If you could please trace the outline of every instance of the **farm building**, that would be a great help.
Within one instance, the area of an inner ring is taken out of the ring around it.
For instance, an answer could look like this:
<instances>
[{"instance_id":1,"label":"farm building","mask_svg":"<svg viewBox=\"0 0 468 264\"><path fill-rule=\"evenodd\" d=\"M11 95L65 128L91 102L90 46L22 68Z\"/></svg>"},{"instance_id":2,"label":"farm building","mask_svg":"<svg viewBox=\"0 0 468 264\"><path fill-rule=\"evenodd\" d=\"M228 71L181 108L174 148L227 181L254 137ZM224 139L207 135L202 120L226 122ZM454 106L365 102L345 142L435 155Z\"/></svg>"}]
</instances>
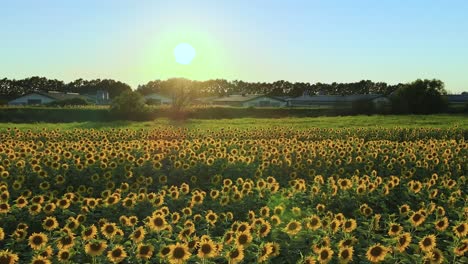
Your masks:
<instances>
[{"instance_id":1,"label":"farm building","mask_svg":"<svg viewBox=\"0 0 468 264\"><path fill-rule=\"evenodd\" d=\"M458 107L464 107L467 103L468 105L468 93L463 93L465 94L455 94L447 95L447 99L449 106Z\"/></svg>"},{"instance_id":2,"label":"farm building","mask_svg":"<svg viewBox=\"0 0 468 264\"><path fill-rule=\"evenodd\" d=\"M43 92L38 91L36 92L30 93L17 98L12 100L7 103L10 105L38 105L50 103L52 102L65 100L70 99L78 98L87 99L81 95L77 93L65 93L53 91Z\"/></svg>"},{"instance_id":3,"label":"farm building","mask_svg":"<svg viewBox=\"0 0 468 264\"><path fill-rule=\"evenodd\" d=\"M171 98L167 96L155 93L151 93L153 94L145 95L144 97L147 104L156 105L163 105L172 104L173 101L172 98Z\"/></svg>"},{"instance_id":4,"label":"farm building","mask_svg":"<svg viewBox=\"0 0 468 264\"><path fill-rule=\"evenodd\" d=\"M382 95L378 94L369 94L349 95L345 96L337 95L310 95L307 94L294 98L288 100L288 106L295 107L302 107L325 108L348 108L352 107L353 103L361 101L372 101L376 107L386 107L390 105L390 100L386 97Z\"/></svg>"},{"instance_id":5,"label":"farm building","mask_svg":"<svg viewBox=\"0 0 468 264\"><path fill-rule=\"evenodd\" d=\"M98 90L97 89L96 94L83 94L83 95L87 100L96 104L97 105L107 105L111 103L111 98L110 100L109 92L105 90Z\"/></svg>"},{"instance_id":6,"label":"farm building","mask_svg":"<svg viewBox=\"0 0 468 264\"><path fill-rule=\"evenodd\" d=\"M233 106L244 107L281 107L287 105L287 101L283 99L270 96L262 95L231 95L223 97L212 100L212 104L217 105Z\"/></svg>"}]
</instances>

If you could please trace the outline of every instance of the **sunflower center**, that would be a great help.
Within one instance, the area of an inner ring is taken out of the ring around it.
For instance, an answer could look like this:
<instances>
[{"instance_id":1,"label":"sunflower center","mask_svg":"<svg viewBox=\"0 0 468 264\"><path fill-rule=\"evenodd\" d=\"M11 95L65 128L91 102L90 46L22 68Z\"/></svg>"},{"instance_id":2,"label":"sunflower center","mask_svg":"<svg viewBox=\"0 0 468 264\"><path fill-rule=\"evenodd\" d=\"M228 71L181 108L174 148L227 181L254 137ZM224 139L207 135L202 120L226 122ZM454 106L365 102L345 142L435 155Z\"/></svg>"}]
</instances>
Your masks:
<instances>
[{"instance_id":1,"label":"sunflower center","mask_svg":"<svg viewBox=\"0 0 468 264\"><path fill-rule=\"evenodd\" d=\"M297 224L293 222L293 224L292 222L289 226L289 230L295 230L297 228Z\"/></svg>"},{"instance_id":2,"label":"sunflower center","mask_svg":"<svg viewBox=\"0 0 468 264\"><path fill-rule=\"evenodd\" d=\"M170 248L166 247L165 247L161 250L161 254L163 255L167 255L170 251Z\"/></svg>"},{"instance_id":3,"label":"sunflower center","mask_svg":"<svg viewBox=\"0 0 468 264\"><path fill-rule=\"evenodd\" d=\"M349 257L349 251L348 250L344 250L343 252L342 250L341 256L344 260L345 259Z\"/></svg>"},{"instance_id":4,"label":"sunflower center","mask_svg":"<svg viewBox=\"0 0 468 264\"><path fill-rule=\"evenodd\" d=\"M205 254L209 254L212 250L212 248L210 244L203 244L201 248L201 251Z\"/></svg>"},{"instance_id":5,"label":"sunflower center","mask_svg":"<svg viewBox=\"0 0 468 264\"><path fill-rule=\"evenodd\" d=\"M99 251L101 249L101 245L98 243L92 243L90 247L92 251Z\"/></svg>"},{"instance_id":6,"label":"sunflower center","mask_svg":"<svg viewBox=\"0 0 468 264\"><path fill-rule=\"evenodd\" d=\"M108 233L113 233L114 231L114 227L112 225L108 225L107 227L106 225L105 231Z\"/></svg>"},{"instance_id":7,"label":"sunflower center","mask_svg":"<svg viewBox=\"0 0 468 264\"><path fill-rule=\"evenodd\" d=\"M174 258L179 259L183 259L186 253L185 252L184 248L180 247L176 247L174 250L173 254Z\"/></svg>"},{"instance_id":8,"label":"sunflower center","mask_svg":"<svg viewBox=\"0 0 468 264\"><path fill-rule=\"evenodd\" d=\"M148 246L142 246L140 249L140 254L145 255L149 253L150 249L150 247Z\"/></svg>"},{"instance_id":9,"label":"sunflower center","mask_svg":"<svg viewBox=\"0 0 468 264\"><path fill-rule=\"evenodd\" d=\"M162 226L163 224L163 220L159 217L158 217L154 219L153 222L155 226Z\"/></svg>"},{"instance_id":10,"label":"sunflower center","mask_svg":"<svg viewBox=\"0 0 468 264\"><path fill-rule=\"evenodd\" d=\"M32 241L34 243L32 244L38 245L42 243L43 241L42 237L38 236L35 236Z\"/></svg>"},{"instance_id":11,"label":"sunflower center","mask_svg":"<svg viewBox=\"0 0 468 264\"><path fill-rule=\"evenodd\" d=\"M116 250L112 251L112 256L116 258L120 257L122 254L122 253L121 249L117 248L119 249L114 249Z\"/></svg>"},{"instance_id":12,"label":"sunflower center","mask_svg":"<svg viewBox=\"0 0 468 264\"><path fill-rule=\"evenodd\" d=\"M237 249L235 250L230 252L230 257L233 258L237 258L240 254L238 250Z\"/></svg>"},{"instance_id":13,"label":"sunflower center","mask_svg":"<svg viewBox=\"0 0 468 264\"><path fill-rule=\"evenodd\" d=\"M370 252L372 256L376 257L381 255L383 251L383 249L379 246L372 248Z\"/></svg>"},{"instance_id":14,"label":"sunflower center","mask_svg":"<svg viewBox=\"0 0 468 264\"><path fill-rule=\"evenodd\" d=\"M399 238L399 243L402 245L406 243L406 238L407 237L403 236Z\"/></svg>"},{"instance_id":15,"label":"sunflower center","mask_svg":"<svg viewBox=\"0 0 468 264\"><path fill-rule=\"evenodd\" d=\"M329 255L328 251L326 250L322 250L320 254L321 259L327 259Z\"/></svg>"},{"instance_id":16,"label":"sunflower center","mask_svg":"<svg viewBox=\"0 0 468 264\"><path fill-rule=\"evenodd\" d=\"M238 239L238 241L240 244L244 244L247 243L248 237L247 239L247 235L243 234L244 235L240 235Z\"/></svg>"},{"instance_id":17,"label":"sunflower center","mask_svg":"<svg viewBox=\"0 0 468 264\"><path fill-rule=\"evenodd\" d=\"M426 246L426 247L431 245L432 243L430 238L425 238L423 242L423 245Z\"/></svg>"}]
</instances>

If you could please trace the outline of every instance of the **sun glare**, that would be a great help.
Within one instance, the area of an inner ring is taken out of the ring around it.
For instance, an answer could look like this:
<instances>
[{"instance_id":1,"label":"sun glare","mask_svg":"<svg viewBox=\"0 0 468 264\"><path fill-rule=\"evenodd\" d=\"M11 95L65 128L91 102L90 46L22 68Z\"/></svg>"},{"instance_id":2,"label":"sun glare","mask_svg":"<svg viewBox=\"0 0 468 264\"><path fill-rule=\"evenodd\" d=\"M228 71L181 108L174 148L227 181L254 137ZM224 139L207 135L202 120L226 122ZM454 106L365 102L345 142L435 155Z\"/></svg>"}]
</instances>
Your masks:
<instances>
[{"instance_id":1,"label":"sun glare","mask_svg":"<svg viewBox=\"0 0 468 264\"><path fill-rule=\"evenodd\" d=\"M179 43L174 49L174 53L175 59L177 63L186 65L191 63L195 56L196 56L196 52L195 50L190 44L186 43Z\"/></svg>"}]
</instances>

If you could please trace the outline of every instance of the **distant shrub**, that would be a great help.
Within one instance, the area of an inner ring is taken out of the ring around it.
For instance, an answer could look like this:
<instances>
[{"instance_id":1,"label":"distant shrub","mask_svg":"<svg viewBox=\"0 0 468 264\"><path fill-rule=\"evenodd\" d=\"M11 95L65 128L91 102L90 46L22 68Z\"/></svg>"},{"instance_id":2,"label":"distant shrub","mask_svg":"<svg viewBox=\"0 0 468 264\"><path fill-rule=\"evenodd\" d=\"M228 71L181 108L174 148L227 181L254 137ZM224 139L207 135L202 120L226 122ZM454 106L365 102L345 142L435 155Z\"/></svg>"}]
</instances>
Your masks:
<instances>
[{"instance_id":1,"label":"distant shrub","mask_svg":"<svg viewBox=\"0 0 468 264\"><path fill-rule=\"evenodd\" d=\"M444 88L444 83L438 80L421 80L419 79L411 83L406 84L396 90L394 94L391 96L392 102L392 108L395 113L400 114L423 114L440 113L446 111L448 104L446 98L443 96L447 94Z\"/></svg>"},{"instance_id":2,"label":"distant shrub","mask_svg":"<svg viewBox=\"0 0 468 264\"><path fill-rule=\"evenodd\" d=\"M146 107L144 97L139 93L131 91L123 91L120 95L113 99L110 110L111 114L116 118L120 119L133 120L147 120L149 112Z\"/></svg>"},{"instance_id":3,"label":"distant shrub","mask_svg":"<svg viewBox=\"0 0 468 264\"><path fill-rule=\"evenodd\" d=\"M47 104L45 105L48 106L54 107L63 106L78 106L89 105L89 102L86 100L82 98L74 98L70 99L67 99L58 101L54 101Z\"/></svg>"}]
</instances>

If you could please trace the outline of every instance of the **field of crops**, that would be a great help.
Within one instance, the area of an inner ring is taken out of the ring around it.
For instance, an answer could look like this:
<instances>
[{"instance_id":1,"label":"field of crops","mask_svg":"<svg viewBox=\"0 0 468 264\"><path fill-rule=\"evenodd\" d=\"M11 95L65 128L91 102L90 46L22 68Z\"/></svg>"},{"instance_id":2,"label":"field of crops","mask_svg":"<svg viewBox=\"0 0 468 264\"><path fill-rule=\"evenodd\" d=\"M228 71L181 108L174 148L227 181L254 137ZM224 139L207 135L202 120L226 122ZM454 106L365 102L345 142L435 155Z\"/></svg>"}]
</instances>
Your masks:
<instances>
[{"instance_id":1,"label":"field of crops","mask_svg":"<svg viewBox=\"0 0 468 264\"><path fill-rule=\"evenodd\" d=\"M465 140L466 130L457 128L436 129L428 128L384 128L363 129L317 128L293 129L289 127L204 129L163 126L149 129L5 129L0 129L0 263L315 263L468 263L468 201L467 196L468 144Z\"/></svg>"}]
</instances>

